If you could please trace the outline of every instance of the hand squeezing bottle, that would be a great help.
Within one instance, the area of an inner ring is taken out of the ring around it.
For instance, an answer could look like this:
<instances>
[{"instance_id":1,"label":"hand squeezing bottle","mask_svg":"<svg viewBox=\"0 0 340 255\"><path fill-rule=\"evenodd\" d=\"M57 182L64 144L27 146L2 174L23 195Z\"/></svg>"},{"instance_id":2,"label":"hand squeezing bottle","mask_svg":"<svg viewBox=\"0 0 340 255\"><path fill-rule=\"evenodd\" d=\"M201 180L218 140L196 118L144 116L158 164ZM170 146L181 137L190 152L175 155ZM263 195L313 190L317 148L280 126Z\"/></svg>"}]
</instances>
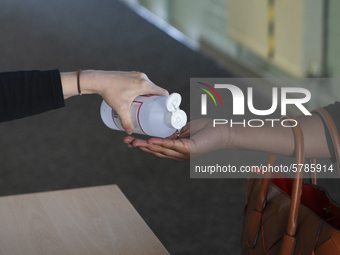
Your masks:
<instances>
[{"instance_id":1,"label":"hand squeezing bottle","mask_svg":"<svg viewBox=\"0 0 340 255\"><path fill-rule=\"evenodd\" d=\"M138 96L133 102L130 109L130 112L134 127L134 133L143 134L163 138L171 135L182 128L187 122L187 117L185 112L179 109L181 98L180 94L176 93L173 93L167 97L150 95L146 95ZM105 101L103 101L100 110L102 121L111 129L124 131L119 116Z\"/></svg>"}]
</instances>

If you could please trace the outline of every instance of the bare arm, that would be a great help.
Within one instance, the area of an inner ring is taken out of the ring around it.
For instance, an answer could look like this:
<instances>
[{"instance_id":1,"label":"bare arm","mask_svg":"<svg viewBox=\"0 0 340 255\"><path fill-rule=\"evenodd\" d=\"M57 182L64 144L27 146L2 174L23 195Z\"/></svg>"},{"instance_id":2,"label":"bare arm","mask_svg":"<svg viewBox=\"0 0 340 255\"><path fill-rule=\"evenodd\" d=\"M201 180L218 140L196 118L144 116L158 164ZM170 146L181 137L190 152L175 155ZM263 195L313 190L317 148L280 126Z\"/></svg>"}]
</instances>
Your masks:
<instances>
[{"instance_id":1,"label":"bare arm","mask_svg":"<svg viewBox=\"0 0 340 255\"><path fill-rule=\"evenodd\" d=\"M271 127L270 123L261 128L253 128L249 127L243 128L231 128L231 136L233 140L231 143L231 148L238 149L243 149L270 152L282 155L289 156L293 156L295 146L293 133L291 128L278 125ZM315 157L320 158L329 158L330 154L328 148L323 123L319 116L315 114L312 116L301 116L297 118L300 125L303 131L305 146L305 153L306 157L311 158Z\"/></svg>"},{"instance_id":2,"label":"bare arm","mask_svg":"<svg viewBox=\"0 0 340 255\"><path fill-rule=\"evenodd\" d=\"M282 155L291 156L294 152L294 139L292 129L278 125L271 127L271 123L268 123L262 127L245 127L238 125L231 127L227 125L219 125L213 128L212 121L204 119L191 122L183 129L178 140L175 135L166 139L153 138L147 140L136 139L130 136L125 138L124 141L130 148L138 148L153 155L160 157L169 158L180 161L222 149L242 149L276 153ZM323 124L321 120L317 115L307 117L301 116L297 118L303 130L305 143L305 153L307 157L329 158L330 154L328 148Z\"/></svg>"}]
</instances>

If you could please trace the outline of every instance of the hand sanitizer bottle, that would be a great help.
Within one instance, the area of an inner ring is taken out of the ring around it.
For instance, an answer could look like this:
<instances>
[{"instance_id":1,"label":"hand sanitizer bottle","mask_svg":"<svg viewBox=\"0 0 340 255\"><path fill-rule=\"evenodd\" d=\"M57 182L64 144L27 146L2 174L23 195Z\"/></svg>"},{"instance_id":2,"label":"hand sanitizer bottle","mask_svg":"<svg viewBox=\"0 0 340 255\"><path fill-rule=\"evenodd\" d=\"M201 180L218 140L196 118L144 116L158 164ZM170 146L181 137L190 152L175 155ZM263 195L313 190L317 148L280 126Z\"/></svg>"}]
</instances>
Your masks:
<instances>
[{"instance_id":1,"label":"hand sanitizer bottle","mask_svg":"<svg viewBox=\"0 0 340 255\"><path fill-rule=\"evenodd\" d=\"M181 98L180 94L176 93L173 93L167 97L150 95L146 95L138 96L133 102L130 109L131 116L134 127L134 133L142 134L157 137L166 138L182 128L187 122L187 116L185 112L179 109ZM102 120L110 129L125 131L122 127L120 119L117 113L103 100L100 111Z\"/></svg>"}]
</instances>

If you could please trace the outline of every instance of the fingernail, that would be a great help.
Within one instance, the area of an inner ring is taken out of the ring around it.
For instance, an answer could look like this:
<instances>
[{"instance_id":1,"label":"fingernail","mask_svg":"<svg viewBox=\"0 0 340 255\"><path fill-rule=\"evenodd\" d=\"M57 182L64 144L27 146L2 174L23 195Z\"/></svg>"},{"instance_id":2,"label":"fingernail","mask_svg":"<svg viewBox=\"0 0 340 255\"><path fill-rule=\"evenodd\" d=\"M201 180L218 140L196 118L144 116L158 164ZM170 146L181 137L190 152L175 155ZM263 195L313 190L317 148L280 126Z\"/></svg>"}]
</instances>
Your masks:
<instances>
[{"instance_id":1,"label":"fingernail","mask_svg":"<svg viewBox=\"0 0 340 255\"><path fill-rule=\"evenodd\" d=\"M128 129L127 132L128 135L130 135L134 132L133 131L132 129Z\"/></svg>"}]
</instances>

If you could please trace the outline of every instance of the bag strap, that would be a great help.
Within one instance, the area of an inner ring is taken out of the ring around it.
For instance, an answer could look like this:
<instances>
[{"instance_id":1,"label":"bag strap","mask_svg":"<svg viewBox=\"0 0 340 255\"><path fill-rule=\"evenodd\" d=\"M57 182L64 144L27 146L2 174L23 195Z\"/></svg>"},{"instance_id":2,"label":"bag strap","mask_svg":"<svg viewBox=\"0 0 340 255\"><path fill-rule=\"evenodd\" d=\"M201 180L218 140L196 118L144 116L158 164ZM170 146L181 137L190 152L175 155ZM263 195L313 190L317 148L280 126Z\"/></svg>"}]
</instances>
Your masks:
<instances>
[{"instance_id":1,"label":"bag strap","mask_svg":"<svg viewBox=\"0 0 340 255\"><path fill-rule=\"evenodd\" d=\"M299 208L302 192L302 185L303 169L298 169L294 177L292 192L291 197L291 202L286 232L284 236L281 248L280 255L292 254L294 250L296 241L297 221ZM261 183L260 191L256 205L251 216L251 222L248 234L248 245L253 248L256 245L257 239L261 226L263 211L265 207L268 189L270 184L272 174L267 174L264 178ZM340 158L340 138L334 121L329 113L324 108L317 108L314 112L320 115L324 121L330 133L334 148L337 161L338 169L340 170L339 164ZM295 143L295 163L299 166L303 166L304 160L304 147L303 134L300 126L298 125L293 128ZM272 154L268 154L267 165L273 165L275 161L276 155ZM289 116L284 117L286 118L295 119ZM257 226L259 228L253 228Z\"/></svg>"},{"instance_id":2,"label":"bag strap","mask_svg":"<svg viewBox=\"0 0 340 255\"><path fill-rule=\"evenodd\" d=\"M262 220L262 216L264 208L266 203L267 193L271 180L271 174L267 172L266 173L265 175L262 179L259 193L258 198L252 213L250 217L249 229L248 232L247 241L247 245L251 248L255 247L260 232ZM276 160L276 154L269 154L267 158L267 162L266 164L269 169L270 164L271 165L275 165L274 164Z\"/></svg>"},{"instance_id":3,"label":"bag strap","mask_svg":"<svg viewBox=\"0 0 340 255\"><path fill-rule=\"evenodd\" d=\"M339 162L340 158L339 141L339 135L335 124L333 119L329 113L323 108L318 108L314 110L311 112L318 114L325 124L330 134L333 146L337 161L337 165L339 176L340 174L340 169ZM311 173L311 180L312 184L316 185L317 183L317 175L316 171L312 172ZM316 165L316 161L315 157L310 159L310 164L312 164Z\"/></svg>"},{"instance_id":4,"label":"bag strap","mask_svg":"<svg viewBox=\"0 0 340 255\"><path fill-rule=\"evenodd\" d=\"M328 111L323 108L318 108L315 110L312 111L316 113L323 119L323 120L330 134L334 150L336 158L338 170L339 170L339 176L340 174L340 138L337 128L333 119L329 113L328 112Z\"/></svg>"},{"instance_id":5,"label":"bag strap","mask_svg":"<svg viewBox=\"0 0 340 255\"><path fill-rule=\"evenodd\" d=\"M303 168L304 158L304 146L303 133L300 125L298 123L293 129L295 141L295 163L298 167L297 171L294 176L292 192L291 197L291 202L286 232L284 236L281 248L281 255L288 254L293 254L294 248L295 248L298 217L299 207L300 202L302 193Z\"/></svg>"},{"instance_id":6,"label":"bag strap","mask_svg":"<svg viewBox=\"0 0 340 255\"><path fill-rule=\"evenodd\" d=\"M254 247L256 244L258 236L260 231L263 211L265 207L268 189L271 181L272 173L267 172L261 181L261 185L259 194L257 202L255 207L251 215L248 234L247 241L249 247ZM292 194L291 207L290 209L286 233L287 237L284 238L284 244L287 248L293 250L294 248L295 242L296 241L292 242L292 238L294 238L296 233L298 212L302 189L302 171L297 171L294 178ZM294 117L289 116L285 116L284 119L288 119L295 120L296 123L292 123L294 136L295 140L295 164L298 166L302 166L304 159L304 149L303 134L300 125L298 124L294 126L297 122ZM275 162L276 156L275 154L269 154L267 160L267 166L273 166Z\"/></svg>"},{"instance_id":7,"label":"bag strap","mask_svg":"<svg viewBox=\"0 0 340 255\"><path fill-rule=\"evenodd\" d=\"M302 192L302 185L303 169L296 174L294 179L292 196L291 197L290 211L289 216L287 227L287 231L284 236L281 248L280 254L283 255L293 254L295 246L296 241L297 219L298 213ZM326 126L330 132L336 156L338 169L339 169L340 149L340 141L336 126L332 117L324 108L319 108L313 112L315 112L319 114L326 124ZM295 144L298 145L300 141L295 140Z\"/></svg>"},{"instance_id":8,"label":"bag strap","mask_svg":"<svg viewBox=\"0 0 340 255\"><path fill-rule=\"evenodd\" d=\"M317 185L317 176L316 171L312 171L314 172L311 172L311 182L313 185ZM316 165L316 160L315 158L311 158L310 160L310 164L312 165Z\"/></svg>"}]
</instances>

